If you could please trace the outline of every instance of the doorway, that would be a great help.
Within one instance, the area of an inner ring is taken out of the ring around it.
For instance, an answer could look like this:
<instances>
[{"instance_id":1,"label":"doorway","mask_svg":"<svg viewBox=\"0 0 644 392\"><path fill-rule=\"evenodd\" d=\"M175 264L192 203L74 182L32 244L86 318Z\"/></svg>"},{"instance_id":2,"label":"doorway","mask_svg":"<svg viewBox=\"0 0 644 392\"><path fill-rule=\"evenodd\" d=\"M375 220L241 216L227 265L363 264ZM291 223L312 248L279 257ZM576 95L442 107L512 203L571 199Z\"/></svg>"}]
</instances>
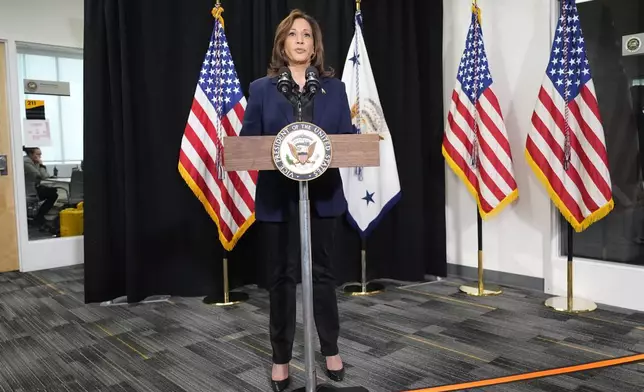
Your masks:
<instances>
[{"instance_id":1,"label":"doorway","mask_svg":"<svg viewBox=\"0 0 644 392\"><path fill-rule=\"evenodd\" d=\"M11 125L13 140L14 169L16 173L16 210L20 251L20 270L24 272L81 264L84 259L84 235L83 151L83 58L82 49L9 41L9 58Z\"/></svg>"}]
</instances>

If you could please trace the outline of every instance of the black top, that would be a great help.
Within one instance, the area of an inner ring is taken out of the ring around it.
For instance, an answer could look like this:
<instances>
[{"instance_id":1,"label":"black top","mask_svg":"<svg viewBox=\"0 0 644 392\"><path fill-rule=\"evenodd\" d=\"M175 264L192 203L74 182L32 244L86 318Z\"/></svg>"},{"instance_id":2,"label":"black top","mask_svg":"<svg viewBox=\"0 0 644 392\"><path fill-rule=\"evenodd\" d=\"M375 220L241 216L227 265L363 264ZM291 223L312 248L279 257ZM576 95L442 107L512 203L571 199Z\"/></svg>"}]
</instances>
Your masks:
<instances>
[{"instance_id":1,"label":"black top","mask_svg":"<svg viewBox=\"0 0 644 392\"><path fill-rule=\"evenodd\" d=\"M314 101L312 101L302 108L302 121L309 122L313 122L314 105Z\"/></svg>"},{"instance_id":2,"label":"black top","mask_svg":"<svg viewBox=\"0 0 644 392\"><path fill-rule=\"evenodd\" d=\"M309 103L302 107L302 121L305 122L313 122L314 104L314 100L313 100L309 102ZM294 107L293 110L293 114L296 121L297 121L298 117L298 112L296 107Z\"/></svg>"}]
</instances>

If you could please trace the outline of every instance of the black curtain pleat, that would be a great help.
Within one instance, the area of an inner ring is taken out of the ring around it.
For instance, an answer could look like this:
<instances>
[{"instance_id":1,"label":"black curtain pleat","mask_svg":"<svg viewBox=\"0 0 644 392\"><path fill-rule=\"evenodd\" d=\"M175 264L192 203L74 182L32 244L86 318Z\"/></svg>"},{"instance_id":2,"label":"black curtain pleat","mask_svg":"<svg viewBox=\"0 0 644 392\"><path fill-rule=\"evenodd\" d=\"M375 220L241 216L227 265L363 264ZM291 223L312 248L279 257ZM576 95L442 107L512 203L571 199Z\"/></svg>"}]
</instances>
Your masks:
<instances>
[{"instance_id":1,"label":"black curtain pleat","mask_svg":"<svg viewBox=\"0 0 644 392\"><path fill-rule=\"evenodd\" d=\"M211 12L214 0L175 1L85 0L85 194L85 290L87 302L106 301L125 295L130 303L158 294L201 296L222 291L222 250L214 223L180 177L177 168L179 148L200 68L213 27ZM417 0L394 2L375 0L363 2L364 34L383 109L393 137L403 196L397 206L386 216L367 242L369 278L387 278L418 281L428 273L441 276L446 275L444 196L444 166L440 147L443 130L442 81L442 3ZM323 29L327 64L340 78L353 32L354 2L345 0L223 0L226 35L244 93L251 81L266 74L276 25L295 7L314 15ZM228 256L231 288L250 283L263 284L265 274L254 224ZM335 264L339 283L358 280L360 275L360 238L346 223L341 227Z\"/></svg>"}]
</instances>

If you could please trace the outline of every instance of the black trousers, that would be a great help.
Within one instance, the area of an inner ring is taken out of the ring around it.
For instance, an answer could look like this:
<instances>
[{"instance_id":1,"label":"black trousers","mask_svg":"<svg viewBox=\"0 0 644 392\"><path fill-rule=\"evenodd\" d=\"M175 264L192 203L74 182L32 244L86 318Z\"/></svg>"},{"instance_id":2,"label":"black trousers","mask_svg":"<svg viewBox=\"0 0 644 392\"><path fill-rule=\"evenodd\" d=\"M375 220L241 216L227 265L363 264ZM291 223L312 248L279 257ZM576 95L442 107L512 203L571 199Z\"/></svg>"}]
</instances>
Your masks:
<instances>
[{"instance_id":1,"label":"black trousers","mask_svg":"<svg viewBox=\"0 0 644 392\"><path fill-rule=\"evenodd\" d=\"M301 264L299 230L299 219L297 213L293 213L288 222L281 223L260 222L268 270L268 286L270 298L270 335L273 352L273 363L278 364L290 363L296 324L296 285L301 275ZM314 317L321 345L321 355L326 356L338 355L339 318L335 288L336 284L332 269L332 256L337 222L339 218L319 218L312 212L311 230L312 248L312 271L314 311Z\"/></svg>"},{"instance_id":2,"label":"black trousers","mask_svg":"<svg viewBox=\"0 0 644 392\"><path fill-rule=\"evenodd\" d=\"M34 220L36 222L44 222L45 216L54 205L58 198L58 194L56 188L41 185L36 188L37 194L39 199L45 201L41 206Z\"/></svg>"}]
</instances>

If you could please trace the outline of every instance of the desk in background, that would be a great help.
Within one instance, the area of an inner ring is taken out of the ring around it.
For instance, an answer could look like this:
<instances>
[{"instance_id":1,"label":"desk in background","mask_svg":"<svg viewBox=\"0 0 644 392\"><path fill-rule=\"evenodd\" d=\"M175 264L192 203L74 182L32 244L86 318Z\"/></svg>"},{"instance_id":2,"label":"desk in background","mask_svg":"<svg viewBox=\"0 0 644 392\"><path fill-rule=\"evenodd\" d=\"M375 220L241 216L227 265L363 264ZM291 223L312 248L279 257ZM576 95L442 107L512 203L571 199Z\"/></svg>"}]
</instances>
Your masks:
<instances>
[{"instance_id":1,"label":"desk in background","mask_svg":"<svg viewBox=\"0 0 644 392\"><path fill-rule=\"evenodd\" d=\"M51 177L41 181L41 184L49 184L53 185L64 184L70 184L71 182L71 177Z\"/></svg>"}]
</instances>

